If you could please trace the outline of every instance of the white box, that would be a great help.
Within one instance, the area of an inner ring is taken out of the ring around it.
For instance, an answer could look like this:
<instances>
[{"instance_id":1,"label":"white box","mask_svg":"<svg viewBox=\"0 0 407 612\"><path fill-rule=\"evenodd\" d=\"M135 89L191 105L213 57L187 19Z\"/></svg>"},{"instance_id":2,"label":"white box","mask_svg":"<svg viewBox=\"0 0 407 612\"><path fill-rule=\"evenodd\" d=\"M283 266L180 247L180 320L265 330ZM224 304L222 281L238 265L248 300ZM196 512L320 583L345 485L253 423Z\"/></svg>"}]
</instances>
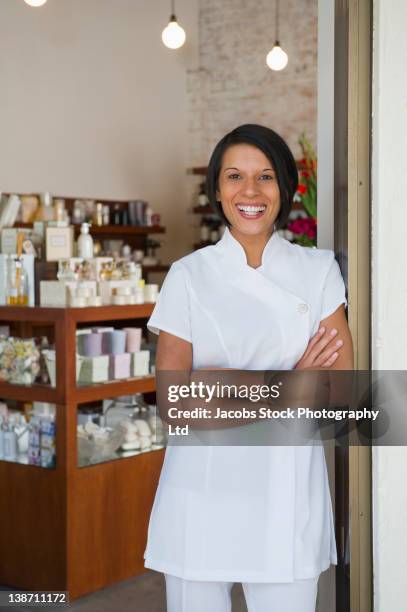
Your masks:
<instances>
[{"instance_id":1,"label":"white box","mask_svg":"<svg viewBox=\"0 0 407 612\"><path fill-rule=\"evenodd\" d=\"M90 289L93 295L96 295L96 281L81 281L80 283L77 281L40 281L40 305L45 306L52 307L56 306L67 307L70 305L70 289L76 289L79 285L82 287L86 287Z\"/></svg>"}]
</instances>

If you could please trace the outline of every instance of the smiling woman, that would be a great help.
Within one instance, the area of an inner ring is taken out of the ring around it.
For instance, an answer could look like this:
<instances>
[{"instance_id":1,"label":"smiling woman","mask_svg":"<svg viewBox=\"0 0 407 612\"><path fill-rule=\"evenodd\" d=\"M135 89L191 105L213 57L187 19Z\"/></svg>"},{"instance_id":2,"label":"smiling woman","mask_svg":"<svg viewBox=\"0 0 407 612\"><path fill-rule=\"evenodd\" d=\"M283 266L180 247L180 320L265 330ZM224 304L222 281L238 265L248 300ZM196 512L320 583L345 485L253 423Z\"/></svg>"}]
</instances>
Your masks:
<instances>
[{"instance_id":1,"label":"smiling woman","mask_svg":"<svg viewBox=\"0 0 407 612\"><path fill-rule=\"evenodd\" d=\"M208 194L212 205L228 224L221 241L175 261L168 274L147 327L159 335L156 371L190 376L191 371L214 368L245 371L343 369L352 368L352 344L343 308L346 301L344 284L333 252L290 244L275 230L285 224L299 180L294 159L284 140L268 127L246 124L229 133L216 145L208 167ZM212 445L168 447L151 518L144 565L166 573L168 612L230 611L230 592L233 582L242 582L249 612L263 612L273 609L294 612L314 612L319 574L337 561L333 518L323 446Z\"/></svg>"}]
</instances>

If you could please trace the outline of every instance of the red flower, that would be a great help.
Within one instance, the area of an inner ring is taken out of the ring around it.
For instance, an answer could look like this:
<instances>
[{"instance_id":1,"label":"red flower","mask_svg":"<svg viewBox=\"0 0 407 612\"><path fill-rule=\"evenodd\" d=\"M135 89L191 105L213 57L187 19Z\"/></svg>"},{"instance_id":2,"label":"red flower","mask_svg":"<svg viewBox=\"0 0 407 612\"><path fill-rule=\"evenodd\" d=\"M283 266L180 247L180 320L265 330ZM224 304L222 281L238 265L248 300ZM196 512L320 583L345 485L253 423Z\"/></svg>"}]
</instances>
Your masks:
<instances>
[{"instance_id":1,"label":"red flower","mask_svg":"<svg viewBox=\"0 0 407 612\"><path fill-rule=\"evenodd\" d=\"M307 186L303 184L299 184L298 187L297 191L301 194L305 194L307 191Z\"/></svg>"},{"instance_id":2,"label":"red flower","mask_svg":"<svg viewBox=\"0 0 407 612\"><path fill-rule=\"evenodd\" d=\"M307 171L302 171L301 174L302 177L306 179L310 178L310 173Z\"/></svg>"},{"instance_id":3,"label":"red flower","mask_svg":"<svg viewBox=\"0 0 407 612\"><path fill-rule=\"evenodd\" d=\"M316 218L312 217L308 217L304 218L300 217L291 222L287 227L288 230L295 234L300 235L305 235L309 238L312 239L316 237Z\"/></svg>"}]
</instances>

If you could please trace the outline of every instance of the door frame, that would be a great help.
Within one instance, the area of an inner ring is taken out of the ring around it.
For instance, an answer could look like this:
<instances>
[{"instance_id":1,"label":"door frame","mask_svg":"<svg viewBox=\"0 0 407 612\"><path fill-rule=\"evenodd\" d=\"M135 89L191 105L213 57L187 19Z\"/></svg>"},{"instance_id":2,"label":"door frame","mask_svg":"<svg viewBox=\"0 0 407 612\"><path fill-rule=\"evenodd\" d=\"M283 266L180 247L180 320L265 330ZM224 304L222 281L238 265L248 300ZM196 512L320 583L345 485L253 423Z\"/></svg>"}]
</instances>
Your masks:
<instances>
[{"instance_id":1,"label":"door frame","mask_svg":"<svg viewBox=\"0 0 407 612\"><path fill-rule=\"evenodd\" d=\"M371 0L349 0L348 125L348 272L349 322L355 349L355 370L367 370L371 368L371 160L372 60L372 20L373 12ZM370 446L350 446L349 451L349 507L350 553L350 612L373 612L372 517L372 463Z\"/></svg>"}]
</instances>

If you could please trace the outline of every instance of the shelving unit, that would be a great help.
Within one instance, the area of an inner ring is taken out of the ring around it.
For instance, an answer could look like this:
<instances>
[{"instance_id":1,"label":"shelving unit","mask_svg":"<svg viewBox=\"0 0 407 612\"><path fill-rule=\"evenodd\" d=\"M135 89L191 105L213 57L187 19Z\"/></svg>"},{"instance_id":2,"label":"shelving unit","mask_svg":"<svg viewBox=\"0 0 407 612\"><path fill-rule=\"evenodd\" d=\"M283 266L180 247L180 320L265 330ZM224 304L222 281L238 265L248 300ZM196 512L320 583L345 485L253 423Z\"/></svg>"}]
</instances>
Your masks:
<instances>
[{"instance_id":1,"label":"shelving unit","mask_svg":"<svg viewBox=\"0 0 407 612\"><path fill-rule=\"evenodd\" d=\"M0 383L0 398L26 401L43 401L56 404L56 469L50 469L0 460L0 550L8 552L0 557L0 584L17 588L40 590L67 590L73 599L144 571L143 559L148 521L163 459L163 450L156 450L85 467L78 467L77 440L77 406L82 403L101 400L116 396L155 391L155 380L152 376L77 387L75 374L76 330L77 324L148 319L155 304L143 304L132 306L110 306L94 308L48 308L0 307L0 322L21 323L22 335L30 334L30 325L54 326L57 361L56 388L41 385L25 386Z\"/></svg>"}]
</instances>

